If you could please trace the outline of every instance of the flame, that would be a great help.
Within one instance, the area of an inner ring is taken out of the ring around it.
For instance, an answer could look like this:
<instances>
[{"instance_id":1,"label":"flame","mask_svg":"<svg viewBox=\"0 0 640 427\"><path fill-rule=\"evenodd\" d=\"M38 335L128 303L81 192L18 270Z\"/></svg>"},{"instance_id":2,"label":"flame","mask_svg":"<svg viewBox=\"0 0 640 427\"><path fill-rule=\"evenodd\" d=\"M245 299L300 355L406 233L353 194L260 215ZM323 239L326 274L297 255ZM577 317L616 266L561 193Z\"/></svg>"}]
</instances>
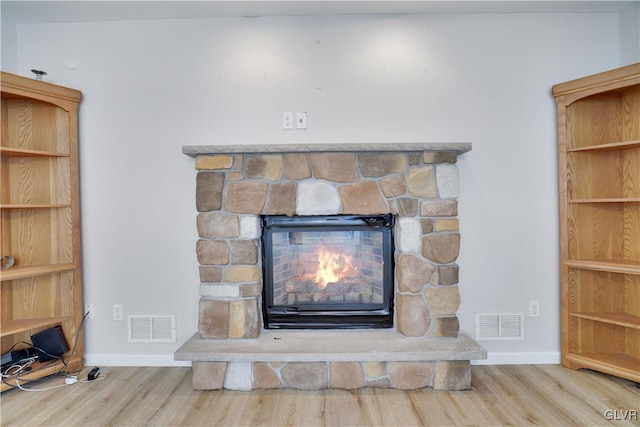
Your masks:
<instances>
[{"instance_id":1,"label":"flame","mask_svg":"<svg viewBox=\"0 0 640 427\"><path fill-rule=\"evenodd\" d=\"M328 283L336 282L342 279L346 273L355 269L351 263L352 256L342 254L328 251L322 245L318 252L318 259L319 265L315 276L315 280L318 284L318 289L324 289Z\"/></svg>"}]
</instances>

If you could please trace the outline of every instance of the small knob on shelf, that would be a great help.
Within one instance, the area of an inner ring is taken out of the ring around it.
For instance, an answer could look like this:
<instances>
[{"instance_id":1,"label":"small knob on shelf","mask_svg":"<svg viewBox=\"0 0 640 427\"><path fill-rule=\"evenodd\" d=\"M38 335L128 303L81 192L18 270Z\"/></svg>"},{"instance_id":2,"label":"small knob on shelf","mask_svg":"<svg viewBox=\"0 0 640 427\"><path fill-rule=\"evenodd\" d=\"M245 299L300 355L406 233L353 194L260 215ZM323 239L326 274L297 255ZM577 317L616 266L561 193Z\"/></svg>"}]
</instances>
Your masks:
<instances>
[{"instance_id":1,"label":"small knob on shelf","mask_svg":"<svg viewBox=\"0 0 640 427\"><path fill-rule=\"evenodd\" d=\"M35 79L41 81L43 80L43 76L47 75L48 74L44 71L43 70L31 69L31 73L32 72L36 75Z\"/></svg>"}]
</instances>

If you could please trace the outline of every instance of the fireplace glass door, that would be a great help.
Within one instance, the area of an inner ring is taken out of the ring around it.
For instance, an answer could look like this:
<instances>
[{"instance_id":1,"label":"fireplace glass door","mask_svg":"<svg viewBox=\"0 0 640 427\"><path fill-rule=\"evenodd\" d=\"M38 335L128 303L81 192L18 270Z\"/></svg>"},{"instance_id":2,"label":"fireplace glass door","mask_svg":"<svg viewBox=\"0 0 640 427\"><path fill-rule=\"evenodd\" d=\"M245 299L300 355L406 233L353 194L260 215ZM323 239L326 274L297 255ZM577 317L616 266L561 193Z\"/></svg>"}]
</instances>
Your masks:
<instances>
[{"instance_id":1,"label":"fireplace glass door","mask_svg":"<svg viewBox=\"0 0 640 427\"><path fill-rule=\"evenodd\" d=\"M263 266L264 274L263 311L266 328L310 329L315 328L383 328L392 326L393 272L393 215L376 216L312 216L302 217L268 216L263 218Z\"/></svg>"}]
</instances>

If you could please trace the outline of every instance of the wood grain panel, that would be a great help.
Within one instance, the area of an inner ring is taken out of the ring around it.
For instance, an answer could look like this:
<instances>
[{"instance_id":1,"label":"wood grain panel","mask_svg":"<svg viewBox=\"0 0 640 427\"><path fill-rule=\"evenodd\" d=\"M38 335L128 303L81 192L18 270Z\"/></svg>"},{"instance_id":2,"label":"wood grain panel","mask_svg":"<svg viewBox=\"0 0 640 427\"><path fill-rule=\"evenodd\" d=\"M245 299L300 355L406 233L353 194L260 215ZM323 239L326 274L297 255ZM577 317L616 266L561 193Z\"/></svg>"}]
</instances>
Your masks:
<instances>
[{"instance_id":1,"label":"wood grain panel","mask_svg":"<svg viewBox=\"0 0 640 427\"><path fill-rule=\"evenodd\" d=\"M621 121L622 125L622 140L635 140L640 139L640 85L637 85L631 88L627 88L623 93L621 102L623 112Z\"/></svg>"},{"instance_id":2,"label":"wood grain panel","mask_svg":"<svg viewBox=\"0 0 640 427\"><path fill-rule=\"evenodd\" d=\"M3 172L2 193L1 204L69 204L71 200L69 169L70 158L64 157L3 157L2 166Z\"/></svg>"},{"instance_id":3,"label":"wood grain panel","mask_svg":"<svg viewBox=\"0 0 640 427\"><path fill-rule=\"evenodd\" d=\"M624 205L623 222L623 255L624 259L632 260L640 262L640 203L627 203Z\"/></svg>"},{"instance_id":4,"label":"wood grain panel","mask_svg":"<svg viewBox=\"0 0 640 427\"><path fill-rule=\"evenodd\" d=\"M623 186L622 196L628 198L640 197L640 148L636 148L634 149L625 150L622 152L623 158L622 182Z\"/></svg>"},{"instance_id":5,"label":"wood grain panel","mask_svg":"<svg viewBox=\"0 0 640 427\"><path fill-rule=\"evenodd\" d=\"M625 275L625 287L624 292L625 304L624 311L628 313L632 314L636 316L640 316L640 276L632 275Z\"/></svg>"},{"instance_id":6,"label":"wood grain panel","mask_svg":"<svg viewBox=\"0 0 640 427\"><path fill-rule=\"evenodd\" d=\"M640 341L640 330L630 328L626 330L626 353L638 360L638 362L636 365L636 371L638 374L639 379L640 377L640 347L638 344Z\"/></svg>"},{"instance_id":7,"label":"wood grain panel","mask_svg":"<svg viewBox=\"0 0 640 427\"><path fill-rule=\"evenodd\" d=\"M31 149L39 149L33 144L32 125L32 101L21 99L7 99L3 98L7 106L7 118L6 127L7 131L6 146Z\"/></svg>"},{"instance_id":8,"label":"wood grain panel","mask_svg":"<svg viewBox=\"0 0 640 427\"><path fill-rule=\"evenodd\" d=\"M624 213L624 203L611 203L609 204L570 204L569 211L568 230L570 240L574 241L574 246L569 247L575 251L569 253L569 258L574 259L625 259L625 236L629 231L625 232Z\"/></svg>"},{"instance_id":9,"label":"wood grain panel","mask_svg":"<svg viewBox=\"0 0 640 427\"><path fill-rule=\"evenodd\" d=\"M622 128L619 124L619 120L622 115L622 94L618 92L600 94L585 98L569 106L569 113L572 119L573 147L578 147L610 143L623 140Z\"/></svg>"}]
</instances>

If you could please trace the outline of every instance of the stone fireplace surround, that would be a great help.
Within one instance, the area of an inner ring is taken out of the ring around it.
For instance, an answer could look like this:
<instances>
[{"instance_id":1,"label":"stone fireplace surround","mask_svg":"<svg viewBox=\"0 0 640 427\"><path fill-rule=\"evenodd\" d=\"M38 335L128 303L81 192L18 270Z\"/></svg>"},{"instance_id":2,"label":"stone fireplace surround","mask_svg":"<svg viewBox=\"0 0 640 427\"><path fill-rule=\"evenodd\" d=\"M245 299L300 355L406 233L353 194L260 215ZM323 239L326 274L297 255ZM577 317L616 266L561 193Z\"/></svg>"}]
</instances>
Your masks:
<instances>
[{"instance_id":1,"label":"stone fireplace surround","mask_svg":"<svg viewBox=\"0 0 640 427\"><path fill-rule=\"evenodd\" d=\"M270 388L316 389L378 387L405 389L428 387L441 390L463 390L471 387L470 360L486 359L486 351L470 338L458 333L459 326L456 314L459 304L457 260L460 238L457 216L457 156L472 149L469 143L390 143L386 144L324 144L300 145L184 146L183 153L196 158L197 257L200 264L200 295L198 332L174 354L175 359L193 361L193 388L246 390ZM261 308L262 276L260 249L260 215L396 214L395 243L395 328L380 330L266 330L262 327Z\"/></svg>"}]
</instances>

